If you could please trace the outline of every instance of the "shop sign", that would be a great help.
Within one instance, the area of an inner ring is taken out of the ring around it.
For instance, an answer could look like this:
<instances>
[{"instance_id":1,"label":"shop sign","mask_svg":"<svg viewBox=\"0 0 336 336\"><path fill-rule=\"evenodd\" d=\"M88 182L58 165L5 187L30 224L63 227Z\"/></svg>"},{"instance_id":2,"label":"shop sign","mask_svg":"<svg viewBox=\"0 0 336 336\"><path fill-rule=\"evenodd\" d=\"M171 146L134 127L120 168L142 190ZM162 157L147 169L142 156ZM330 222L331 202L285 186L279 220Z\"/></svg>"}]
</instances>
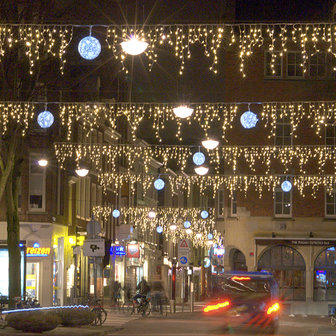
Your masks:
<instances>
[{"instance_id":1,"label":"shop sign","mask_svg":"<svg viewBox=\"0 0 336 336\"><path fill-rule=\"evenodd\" d=\"M255 239L257 245L264 245L285 244L293 245L306 246L331 246L336 245L336 240L328 239L329 240L321 239L286 239L282 238L278 239L274 238L266 239L268 238L256 238L258 239Z\"/></svg>"},{"instance_id":2,"label":"shop sign","mask_svg":"<svg viewBox=\"0 0 336 336\"><path fill-rule=\"evenodd\" d=\"M139 244L135 243L133 244L128 244L127 247L127 257L130 258L140 258L140 249Z\"/></svg>"},{"instance_id":3,"label":"shop sign","mask_svg":"<svg viewBox=\"0 0 336 336\"><path fill-rule=\"evenodd\" d=\"M123 256L127 255L126 254L126 250L125 246L111 246L110 251L110 255Z\"/></svg>"},{"instance_id":4,"label":"shop sign","mask_svg":"<svg viewBox=\"0 0 336 336\"><path fill-rule=\"evenodd\" d=\"M49 256L50 252L50 248L32 247L27 247L26 254L27 257L45 257Z\"/></svg>"}]
</instances>

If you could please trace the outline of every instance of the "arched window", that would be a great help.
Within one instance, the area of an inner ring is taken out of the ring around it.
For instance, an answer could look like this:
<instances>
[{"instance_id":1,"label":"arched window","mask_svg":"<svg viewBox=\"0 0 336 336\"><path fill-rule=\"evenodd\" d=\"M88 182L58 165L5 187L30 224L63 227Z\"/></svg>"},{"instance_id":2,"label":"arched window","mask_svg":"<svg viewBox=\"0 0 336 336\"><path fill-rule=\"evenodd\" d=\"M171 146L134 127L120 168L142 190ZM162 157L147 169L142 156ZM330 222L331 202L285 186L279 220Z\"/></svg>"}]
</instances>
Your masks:
<instances>
[{"instance_id":1,"label":"arched window","mask_svg":"<svg viewBox=\"0 0 336 336\"><path fill-rule=\"evenodd\" d=\"M266 270L272 272L279 285L280 294L283 299L288 300L305 300L305 263L303 258L299 252L290 246L282 245L278 245L270 248L263 252L258 262L258 270Z\"/></svg>"},{"instance_id":2,"label":"arched window","mask_svg":"<svg viewBox=\"0 0 336 336\"><path fill-rule=\"evenodd\" d=\"M247 269L246 260L244 255L240 250L236 249L235 249L232 255L232 270L237 271L247 271Z\"/></svg>"},{"instance_id":3,"label":"arched window","mask_svg":"<svg viewBox=\"0 0 336 336\"><path fill-rule=\"evenodd\" d=\"M330 247L320 253L316 259L314 265L314 300L320 301L327 300L336 300L336 254L335 247Z\"/></svg>"}]
</instances>

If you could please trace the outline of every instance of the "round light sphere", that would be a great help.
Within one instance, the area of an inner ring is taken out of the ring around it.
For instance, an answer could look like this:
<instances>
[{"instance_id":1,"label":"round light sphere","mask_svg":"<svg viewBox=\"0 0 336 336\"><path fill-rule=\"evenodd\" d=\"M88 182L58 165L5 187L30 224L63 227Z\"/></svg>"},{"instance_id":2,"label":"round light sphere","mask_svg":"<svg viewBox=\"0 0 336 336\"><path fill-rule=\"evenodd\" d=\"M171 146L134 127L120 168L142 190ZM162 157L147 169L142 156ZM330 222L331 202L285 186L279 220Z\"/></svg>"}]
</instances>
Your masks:
<instances>
[{"instance_id":1,"label":"round light sphere","mask_svg":"<svg viewBox=\"0 0 336 336\"><path fill-rule=\"evenodd\" d=\"M196 236L196 238L201 239L202 238L202 234L201 233L197 233Z\"/></svg>"},{"instance_id":2,"label":"round light sphere","mask_svg":"<svg viewBox=\"0 0 336 336\"><path fill-rule=\"evenodd\" d=\"M154 183L154 188L157 190L162 190L164 188L165 184L165 182L161 179L159 178L155 180Z\"/></svg>"},{"instance_id":3,"label":"round light sphere","mask_svg":"<svg viewBox=\"0 0 336 336\"><path fill-rule=\"evenodd\" d=\"M161 226L157 226L156 229L157 233L161 234L163 231L163 227Z\"/></svg>"},{"instance_id":4,"label":"round light sphere","mask_svg":"<svg viewBox=\"0 0 336 336\"><path fill-rule=\"evenodd\" d=\"M138 55L142 53L147 49L148 45L148 43L142 40L138 40L135 36L132 36L130 39L121 43L121 46L124 52L133 56Z\"/></svg>"},{"instance_id":5,"label":"round light sphere","mask_svg":"<svg viewBox=\"0 0 336 336\"><path fill-rule=\"evenodd\" d=\"M205 155L201 152L196 152L193 156L193 161L195 165L200 166L203 164L204 164L205 160Z\"/></svg>"},{"instance_id":6,"label":"round light sphere","mask_svg":"<svg viewBox=\"0 0 336 336\"><path fill-rule=\"evenodd\" d=\"M209 215L208 211L204 210L201 212L201 216L203 219L207 219Z\"/></svg>"},{"instance_id":7,"label":"round light sphere","mask_svg":"<svg viewBox=\"0 0 336 336\"><path fill-rule=\"evenodd\" d=\"M193 231L190 229L186 229L186 233L188 234L192 234Z\"/></svg>"},{"instance_id":8,"label":"round light sphere","mask_svg":"<svg viewBox=\"0 0 336 336\"><path fill-rule=\"evenodd\" d=\"M207 237L208 237L209 240L212 240L213 238L213 234L212 233L208 233Z\"/></svg>"},{"instance_id":9,"label":"round light sphere","mask_svg":"<svg viewBox=\"0 0 336 336\"><path fill-rule=\"evenodd\" d=\"M250 111L247 111L243 113L240 118L240 121L242 125L245 129L249 129L255 127L258 121L257 115L254 113Z\"/></svg>"},{"instance_id":10,"label":"round light sphere","mask_svg":"<svg viewBox=\"0 0 336 336\"><path fill-rule=\"evenodd\" d=\"M54 121L54 117L52 113L48 111L44 111L40 113L39 112L37 119L37 121L38 123L41 128L48 128L52 125Z\"/></svg>"},{"instance_id":11,"label":"round light sphere","mask_svg":"<svg viewBox=\"0 0 336 336\"><path fill-rule=\"evenodd\" d=\"M180 106L173 108L173 111L176 116L180 118L186 118L191 116L193 112L193 109L183 105L184 106Z\"/></svg>"},{"instance_id":12,"label":"round light sphere","mask_svg":"<svg viewBox=\"0 0 336 336\"><path fill-rule=\"evenodd\" d=\"M98 39L94 37L90 36L89 36L82 38L78 45L78 51L82 58L86 59L87 60L92 60L99 56L99 55L101 51L101 45Z\"/></svg>"},{"instance_id":13,"label":"round light sphere","mask_svg":"<svg viewBox=\"0 0 336 336\"><path fill-rule=\"evenodd\" d=\"M112 215L114 218L118 218L120 215L120 211L118 209L114 209L112 213Z\"/></svg>"},{"instance_id":14,"label":"round light sphere","mask_svg":"<svg viewBox=\"0 0 336 336\"><path fill-rule=\"evenodd\" d=\"M153 219L154 218L156 217L156 212L152 210L150 212L149 210L148 217Z\"/></svg>"},{"instance_id":15,"label":"round light sphere","mask_svg":"<svg viewBox=\"0 0 336 336\"><path fill-rule=\"evenodd\" d=\"M187 229L191 227L191 222L189 221L185 221L184 224L184 228Z\"/></svg>"},{"instance_id":16,"label":"round light sphere","mask_svg":"<svg viewBox=\"0 0 336 336\"><path fill-rule=\"evenodd\" d=\"M284 192L288 192L292 189L292 185L290 181L284 181L283 183L282 181L281 188Z\"/></svg>"},{"instance_id":17,"label":"round light sphere","mask_svg":"<svg viewBox=\"0 0 336 336\"><path fill-rule=\"evenodd\" d=\"M44 167L46 167L48 164L48 160L44 159L42 159L38 160L38 162L39 166Z\"/></svg>"}]
</instances>

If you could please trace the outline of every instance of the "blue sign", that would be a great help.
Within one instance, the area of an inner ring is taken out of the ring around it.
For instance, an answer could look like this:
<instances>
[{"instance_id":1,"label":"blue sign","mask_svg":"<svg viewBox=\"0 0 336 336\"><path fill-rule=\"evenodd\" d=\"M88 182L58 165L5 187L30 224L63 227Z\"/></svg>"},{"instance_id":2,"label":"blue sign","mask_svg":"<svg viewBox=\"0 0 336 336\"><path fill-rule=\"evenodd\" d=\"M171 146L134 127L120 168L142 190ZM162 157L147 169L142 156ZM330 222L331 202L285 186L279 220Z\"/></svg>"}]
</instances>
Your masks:
<instances>
[{"instance_id":1,"label":"blue sign","mask_svg":"<svg viewBox=\"0 0 336 336\"><path fill-rule=\"evenodd\" d=\"M184 256L180 258L180 261L182 265L187 264L187 260L188 261L186 257Z\"/></svg>"},{"instance_id":2,"label":"blue sign","mask_svg":"<svg viewBox=\"0 0 336 336\"><path fill-rule=\"evenodd\" d=\"M126 250L125 246L111 246L110 251L110 255L122 256L126 255Z\"/></svg>"}]
</instances>

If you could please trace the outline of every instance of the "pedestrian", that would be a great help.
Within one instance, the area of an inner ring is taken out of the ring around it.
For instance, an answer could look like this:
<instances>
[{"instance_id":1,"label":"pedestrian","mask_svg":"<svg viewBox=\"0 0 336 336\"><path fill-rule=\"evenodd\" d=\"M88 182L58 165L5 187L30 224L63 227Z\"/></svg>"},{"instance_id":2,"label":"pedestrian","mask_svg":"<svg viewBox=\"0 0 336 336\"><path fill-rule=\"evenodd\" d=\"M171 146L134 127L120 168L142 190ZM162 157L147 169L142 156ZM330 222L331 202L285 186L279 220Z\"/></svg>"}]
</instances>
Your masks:
<instances>
[{"instance_id":1,"label":"pedestrian","mask_svg":"<svg viewBox=\"0 0 336 336\"><path fill-rule=\"evenodd\" d=\"M114 281L112 287L112 292L113 304L118 305L119 305L119 301L121 297L121 286L120 282L116 281Z\"/></svg>"}]
</instances>

